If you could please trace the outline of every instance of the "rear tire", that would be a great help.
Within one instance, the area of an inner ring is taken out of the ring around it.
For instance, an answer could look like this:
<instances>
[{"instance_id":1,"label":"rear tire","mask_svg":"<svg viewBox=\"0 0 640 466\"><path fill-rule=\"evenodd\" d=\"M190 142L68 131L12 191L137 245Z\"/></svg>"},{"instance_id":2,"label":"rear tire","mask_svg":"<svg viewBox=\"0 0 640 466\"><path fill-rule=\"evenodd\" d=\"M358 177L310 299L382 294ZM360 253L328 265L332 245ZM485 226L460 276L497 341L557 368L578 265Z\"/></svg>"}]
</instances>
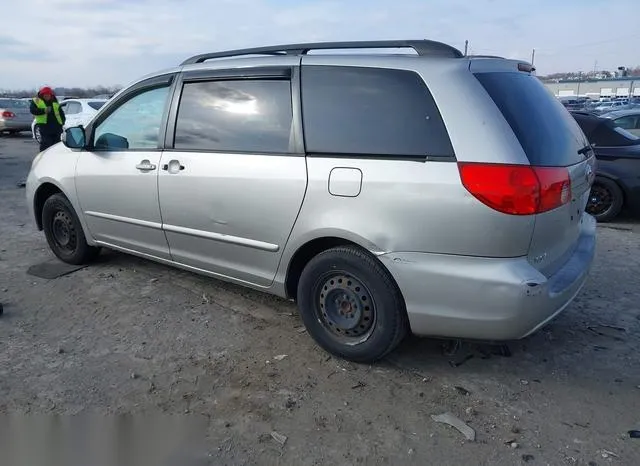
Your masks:
<instances>
[{"instance_id":1,"label":"rear tire","mask_svg":"<svg viewBox=\"0 0 640 466\"><path fill-rule=\"evenodd\" d=\"M359 363L369 363L379 360L396 348L408 331L408 321L403 297L391 275L377 260L359 248L347 246L333 248L320 253L307 264L301 275L297 290L298 306L306 329L319 346L335 356Z\"/></svg>"},{"instance_id":2,"label":"rear tire","mask_svg":"<svg viewBox=\"0 0 640 466\"><path fill-rule=\"evenodd\" d=\"M69 200L63 195L59 193L51 196L44 202L42 217L42 223L46 238L50 248L57 257L64 262L75 265L79 265L88 263L95 259L99 253L100 249L88 245L80 222Z\"/></svg>"},{"instance_id":3,"label":"rear tire","mask_svg":"<svg viewBox=\"0 0 640 466\"><path fill-rule=\"evenodd\" d=\"M39 143L41 143L41 137L40 128L36 126L34 130L34 136L35 140Z\"/></svg>"},{"instance_id":4,"label":"rear tire","mask_svg":"<svg viewBox=\"0 0 640 466\"><path fill-rule=\"evenodd\" d=\"M589 200L586 211L594 217L599 222L609 222L619 215L622 209L624 201L623 192L616 182L607 178L601 177L597 177L591 189Z\"/></svg>"}]
</instances>

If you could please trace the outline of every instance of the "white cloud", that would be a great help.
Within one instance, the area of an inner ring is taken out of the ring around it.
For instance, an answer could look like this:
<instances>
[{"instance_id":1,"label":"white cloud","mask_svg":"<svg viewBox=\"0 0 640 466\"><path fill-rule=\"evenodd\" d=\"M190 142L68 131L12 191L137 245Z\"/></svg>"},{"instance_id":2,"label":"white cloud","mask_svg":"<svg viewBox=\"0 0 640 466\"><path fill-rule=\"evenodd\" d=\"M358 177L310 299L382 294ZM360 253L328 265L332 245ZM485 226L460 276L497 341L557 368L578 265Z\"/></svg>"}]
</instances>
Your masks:
<instances>
[{"instance_id":1,"label":"white cloud","mask_svg":"<svg viewBox=\"0 0 640 466\"><path fill-rule=\"evenodd\" d=\"M640 64L636 43L640 36L637 30L637 0L619 0L614 4L600 0L519 0L399 0L392 2L381 0L182 0L23 0L12 4L9 21L4 21L0 42L0 67L3 71L0 88L34 87L44 84L58 86L123 84L156 69L174 66L188 56L201 52L239 47L306 41L408 38L427 38L444 41L463 49L465 39L469 39L471 52L530 58L532 48L536 47L536 64L541 74L554 71L591 69L596 59L601 69Z\"/></svg>"}]
</instances>

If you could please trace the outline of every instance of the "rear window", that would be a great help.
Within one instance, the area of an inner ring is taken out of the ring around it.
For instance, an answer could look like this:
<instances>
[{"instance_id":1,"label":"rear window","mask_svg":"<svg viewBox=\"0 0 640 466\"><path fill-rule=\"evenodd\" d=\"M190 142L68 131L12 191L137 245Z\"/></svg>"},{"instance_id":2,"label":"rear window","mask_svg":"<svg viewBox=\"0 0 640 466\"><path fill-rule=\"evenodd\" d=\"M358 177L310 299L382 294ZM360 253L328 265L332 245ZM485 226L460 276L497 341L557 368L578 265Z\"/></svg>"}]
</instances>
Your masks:
<instances>
[{"instance_id":1,"label":"rear window","mask_svg":"<svg viewBox=\"0 0 640 466\"><path fill-rule=\"evenodd\" d=\"M630 133L625 129L616 126L611 121L607 121L597 126L597 128L590 134L590 141L597 146L611 147L622 146L635 145L640 143L640 138Z\"/></svg>"},{"instance_id":2,"label":"rear window","mask_svg":"<svg viewBox=\"0 0 640 466\"><path fill-rule=\"evenodd\" d=\"M93 102L88 102L88 105L95 110L99 110L106 102L98 101L91 101Z\"/></svg>"},{"instance_id":3,"label":"rear window","mask_svg":"<svg viewBox=\"0 0 640 466\"><path fill-rule=\"evenodd\" d=\"M30 104L26 101L21 100L17 99L0 99L0 107L5 108L27 108Z\"/></svg>"},{"instance_id":4,"label":"rear window","mask_svg":"<svg viewBox=\"0 0 640 466\"><path fill-rule=\"evenodd\" d=\"M577 152L587 144L584 135L575 121L560 102L549 92L539 79L526 73L508 72L477 73L475 76L491 97L512 129L523 148L531 164L537 166L568 166L580 162L583 157Z\"/></svg>"}]
</instances>

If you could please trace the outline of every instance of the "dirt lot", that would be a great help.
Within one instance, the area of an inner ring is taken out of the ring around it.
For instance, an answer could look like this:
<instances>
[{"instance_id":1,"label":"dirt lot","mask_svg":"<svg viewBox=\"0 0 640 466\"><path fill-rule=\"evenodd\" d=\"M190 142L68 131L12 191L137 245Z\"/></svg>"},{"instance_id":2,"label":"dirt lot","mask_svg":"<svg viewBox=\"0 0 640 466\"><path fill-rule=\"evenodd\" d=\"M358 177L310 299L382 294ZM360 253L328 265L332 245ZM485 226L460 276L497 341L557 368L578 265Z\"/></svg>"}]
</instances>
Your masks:
<instances>
[{"instance_id":1,"label":"dirt lot","mask_svg":"<svg viewBox=\"0 0 640 466\"><path fill-rule=\"evenodd\" d=\"M575 303L550 326L527 340L509 344L511 355L496 347L466 343L457 348L448 342L411 338L381 364L363 367L335 359L318 349L302 328L293 304L262 294L112 252L103 253L98 264L50 281L27 275L28 267L53 258L27 215L23 191L15 183L26 174L37 147L26 137L0 139L0 297L6 309L0 320L0 413L74 414L87 413L181 414L206 419L208 427L204 447L191 453L210 464L384 464L589 465L640 465L640 439L631 439L627 431L640 428L640 227L627 223L599 228L598 256L588 285ZM473 443L451 427L434 422L430 416L447 412L456 415L478 432ZM274 431L288 437L283 446L270 435Z\"/></svg>"}]
</instances>

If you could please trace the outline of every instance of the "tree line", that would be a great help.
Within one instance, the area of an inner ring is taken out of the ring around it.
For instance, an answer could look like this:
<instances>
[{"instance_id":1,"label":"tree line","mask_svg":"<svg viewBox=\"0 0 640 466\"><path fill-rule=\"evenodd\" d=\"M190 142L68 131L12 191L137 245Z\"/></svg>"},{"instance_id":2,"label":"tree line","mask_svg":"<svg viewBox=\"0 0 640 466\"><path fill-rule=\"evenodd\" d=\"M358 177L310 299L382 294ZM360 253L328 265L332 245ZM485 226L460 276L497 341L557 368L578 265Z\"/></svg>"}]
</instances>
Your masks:
<instances>
[{"instance_id":1,"label":"tree line","mask_svg":"<svg viewBox=\"0 0 640 466\"><path fill-rule=\"evenodd\" d=\"M111 95L120 90L120 86L97 86L88 88L74 87L53 87L55 95L62 96L80 98L91 98L96 96ZM0 90L0 96L18 98L32 97L36 95L39 89L33 88L34 89L12 90Z\"/></svg>"}]
</instances>

